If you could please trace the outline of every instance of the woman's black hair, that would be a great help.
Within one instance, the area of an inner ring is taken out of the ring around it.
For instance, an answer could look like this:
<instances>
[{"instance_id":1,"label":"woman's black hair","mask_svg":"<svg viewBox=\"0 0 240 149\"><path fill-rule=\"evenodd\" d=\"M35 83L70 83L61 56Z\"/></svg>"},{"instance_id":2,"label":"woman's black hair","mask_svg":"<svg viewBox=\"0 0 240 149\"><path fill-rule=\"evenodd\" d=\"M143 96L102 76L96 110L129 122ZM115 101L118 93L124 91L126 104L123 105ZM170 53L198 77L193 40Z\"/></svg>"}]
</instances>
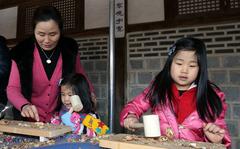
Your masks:
<instances>
[{"instance_id":1,"label":"woman's black hair","mask_svg":"<svg viewBox=\"0 0 240 149\"><path fill-rule=\"evenodd\" d=\"M211 83L208 79L207 65L207 61L206 48L204 42L199 39L188 37L179 39L170 49L169 54L164 67L160 73L156 76L153 82L150 87L150 89L146 96L151 102L154 107L158 104L164 107L167 103L167 99L169 100L172 111L173 109L173 94L171 88L173 81L171 77L170 71L173 59L177 52L181 50L194 51L197 57L199 69L198 75L194 83L197 85L197 95L196 99L197 99L196 103L197 111L200 117L204 121L213 121L221 114L222 110L222 103L220 99L214 90L220 90L215 84Z\"/></svg>"},{"instance_id":2,"label":"woman's black hair","mask_svg":"<svg viewBox=\"0 0 240 149\"><path fill-rule=\"evenodd\" d=\"M34 30L37 24L38 23L44 21L54 20L58 25L61 32L63 29L63 21L61 15L61 13L53 6L41 6L37 8L34 13L33 18L33 30Z\"/></svg>"},{"instance_id":3,"label":"woman's black hair","mask_svg":"<svg viewBox=\"0 0 240 149\"><path fill-rule=\"evenodd\" d=\"M60 84L60 86L69 86L72 90L75 95L79 95L80 98L83 105L83 111L84 113L88 113L93 112L94 114L93 105L94 105L91 99L91 95L89 86L87 81L84 75L77 73L73 73L75 74L70 74L63 78L63 79Z\"/></svg>"}]
</instances>

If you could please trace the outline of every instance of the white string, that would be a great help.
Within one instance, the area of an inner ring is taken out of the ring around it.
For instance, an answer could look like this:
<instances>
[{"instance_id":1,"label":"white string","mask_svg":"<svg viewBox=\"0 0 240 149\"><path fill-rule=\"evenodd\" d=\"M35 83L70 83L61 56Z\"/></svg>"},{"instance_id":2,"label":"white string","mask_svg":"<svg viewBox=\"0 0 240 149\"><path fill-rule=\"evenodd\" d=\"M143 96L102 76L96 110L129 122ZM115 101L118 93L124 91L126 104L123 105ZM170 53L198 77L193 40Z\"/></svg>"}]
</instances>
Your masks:
<instances>
[{"instance_id":1,"label":"white string","mask_svg":"<svg viewBox=\"0 0 240 149\"><path fill-rule=\"evenodd\" d=\"M55 51L54 49L52 53L49 57L47 55L41 47L40 48L45 56L47 60L46 61L47 64L51 64L52 60L51 62L51 57L52 57Z\"/></svg>"}]
</instances>

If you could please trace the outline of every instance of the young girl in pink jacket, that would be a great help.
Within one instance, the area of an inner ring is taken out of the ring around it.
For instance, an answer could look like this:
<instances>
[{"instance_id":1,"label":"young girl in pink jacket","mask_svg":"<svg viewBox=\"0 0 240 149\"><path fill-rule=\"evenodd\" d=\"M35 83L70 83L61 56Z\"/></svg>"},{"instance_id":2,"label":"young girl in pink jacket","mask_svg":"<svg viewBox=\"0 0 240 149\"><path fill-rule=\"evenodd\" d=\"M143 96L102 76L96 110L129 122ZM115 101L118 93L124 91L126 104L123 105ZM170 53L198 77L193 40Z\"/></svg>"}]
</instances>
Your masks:
<instances>
[{"instance_id":1,"label":"young girl in pink jacket","mask_svg":"<svg viewBox=\"0 0 240 149\"><path fill-rule=\"evenodd\" d=\"M134 123L138 123L143 113L150 109L153 114L158 114L160 121L160 130L162 135L166 135L168 130L173 131L173 137L177 139L183 139L193 141L201 141L217 143L221 143L230 149L231 141L230 136L224 119L227 108L225 101L225 95L217 86L208 80L207 63L206 49L205 45L201 40L194 38L188 38L190 37L180 39L169 48L168 57L165 65L162 71L158 74L150 85L142 93L137 96L125 106L120 115L120 122L122 126L130 130L134 130Z\"/></svg>"}]
</instances>

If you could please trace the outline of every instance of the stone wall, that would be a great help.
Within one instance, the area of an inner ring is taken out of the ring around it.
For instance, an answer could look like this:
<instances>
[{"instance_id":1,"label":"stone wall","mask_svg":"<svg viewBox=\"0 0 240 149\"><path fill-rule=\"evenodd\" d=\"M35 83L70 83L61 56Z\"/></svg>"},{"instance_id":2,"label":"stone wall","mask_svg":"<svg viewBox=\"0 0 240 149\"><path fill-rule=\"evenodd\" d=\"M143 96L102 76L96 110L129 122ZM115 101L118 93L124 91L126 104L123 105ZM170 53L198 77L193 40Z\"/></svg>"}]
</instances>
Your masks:
<instances>
[{"instance_id":1,"label":"stone wall","mask_svg":"<svg viewBox=\"0 0 240 149\"><path fill-rule=\"evenodd\" d=\"M79 52L81 56L81 62L87 74L87 75L93 84L97 98L98 103L97 104L98 113L103 121L107 123L108 115L108 110L107 112L108 107L107 94L107 70L108 42L108 37L106 36L102 36L100 37L96 37L78 38L76 39L79 45Z\"/></svg>"}]
</instances>

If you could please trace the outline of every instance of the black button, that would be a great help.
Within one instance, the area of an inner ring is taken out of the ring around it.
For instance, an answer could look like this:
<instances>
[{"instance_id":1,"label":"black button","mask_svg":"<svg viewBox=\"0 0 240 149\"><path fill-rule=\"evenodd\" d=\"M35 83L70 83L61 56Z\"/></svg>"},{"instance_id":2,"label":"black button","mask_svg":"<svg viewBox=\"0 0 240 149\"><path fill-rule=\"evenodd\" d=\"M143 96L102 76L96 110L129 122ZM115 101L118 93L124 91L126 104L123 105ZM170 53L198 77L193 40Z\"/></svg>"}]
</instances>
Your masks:
<instances>
[{"instance_id":1,"label":"black button","mask_svg":"<svg viewBox=\"0 0 240 149\"><path fill-rule=\"evenodd\" d=\"M51 84L47 85L50 86L51 86Z\"/></svg>"},{"instance_id":2,"label":"black button","mask_svg":"<svg viewBox=\"0 0 240 149\"><path fill-rule=\"evenodd\" d=\"M47 95L50 96L50 94Z\"/></svg>"}]
</instances>

